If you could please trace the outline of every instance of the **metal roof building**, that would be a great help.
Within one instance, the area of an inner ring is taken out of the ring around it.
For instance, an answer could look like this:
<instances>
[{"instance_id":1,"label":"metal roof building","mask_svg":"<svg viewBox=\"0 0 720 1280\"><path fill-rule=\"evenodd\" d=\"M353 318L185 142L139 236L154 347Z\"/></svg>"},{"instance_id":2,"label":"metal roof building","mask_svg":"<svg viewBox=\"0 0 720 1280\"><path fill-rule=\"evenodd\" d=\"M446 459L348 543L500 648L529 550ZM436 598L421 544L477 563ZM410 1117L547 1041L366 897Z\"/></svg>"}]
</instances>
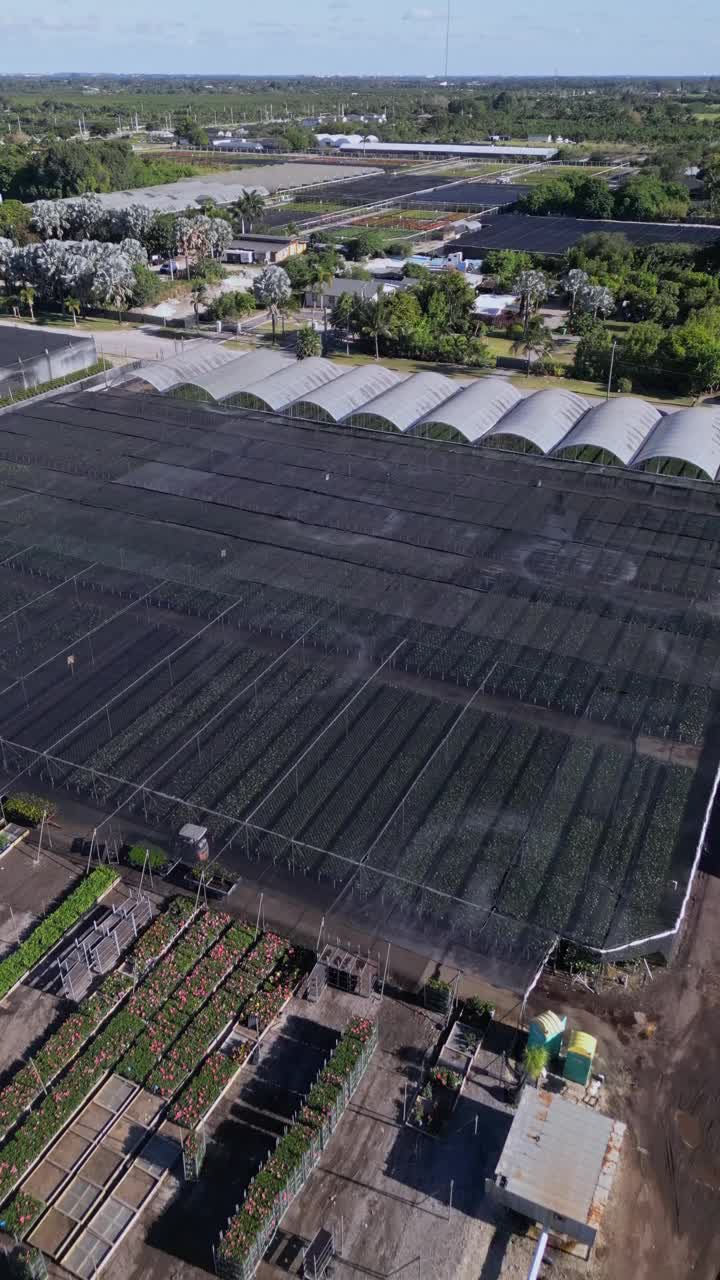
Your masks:
<instances>
[{"instance_id":1,"label":"metal roof building","mask_svg":"<svg viewBox=\"0 0 720 1280\"><path fill-rule=\"evenodd\" d=\"M627 466L662 417L661 410L640 399L627 396L621 396L596 405L587 412L552 452L561 456L571 456L570 451L586 450L583 460L590 461L605 460ZM593 457L586 451L594 451L608 458Z\"/></svg>"},{"instance_id":2,"label":"metal roof building","mask_svg":"<svg viewBox=\"0 0 720 1280\"><path fill-rule=\"evenodd\" d=\"M237 397L232 397L232 402L248 407L255 407L272 411L279 411L306 397L308 393L341 377L343 368L322 357L311 357L301 361L291 360L289 366L255 382L246 385Z\"/></svg>"},{"instance_id":3,"label":"metal roof building","mask_svg":"<svg viewBox=\"0 0 720 1280\"><path fill-rule=\"evenodd\" d=\"M289 410L290 415L316 421L340 422L372 400L404 381L408 376L376 364L355 366L335 380L311 392L291 406Z\"/></svg>"},{"instance_id":4,"label":"metal roof building","mask_svg":"<svg viewBox=\"0 0 720 1280\"><path fill-rule=\"evenodd\" d=\"M493 1178L487 1180L486 1188L496 1200L545 1227L550 1233L567 1236L589 1247L593 1246L619 1163L621 1145L626 1126L586 1106L545 1090L526 1085Z\"/></svg>"},{"instance_id":5,"label":"metal roof building","mask_svg":"<svg viewBox=\"0 0 720 1280\"><path fill-rule=\"evenodd\" d=\"M372 175L378 172L370 166L361 169L354 166L333 165L331 170L326 164L307 162L282 162L212 174L206 177L181 179L170 183L104 193L99 193L97 197L106 210L122 209L136 203L158 212L180 212L197 204L205 197L211 197L218 204L229 204L235 201L246 191L255 191L264 196L283 190L289 190Z\"/></svg>"},{"instance_id":6,"label":"metal roof building","mask_svg":"<svg viewBox=\"0 0 720 1280\"><path fill-rule=\"evenodd\" d=\"M491 377L475 380L437 408L432 410L417 422L411 431L418 435L435 435L450 432L470 443L474 443L494 427L501 418L523 399L521 394L508 380Z\"/></svg>"},{"instance_id":7,"label":"metal roof building","mask_svg":"<svg viewBox=\"0 0 720 1280\"><path fill-rule=\"evenodd\" d=\"M381 429L393 429L404 433L433 409L454 395L463 384L440 374L423 372L411 376L367 403L348 419L349 424Z\"/></svg>"},{"instance_id":8,"label":"metal roof building","mask_svg":"<svg viewBox=\"0 0 720 1280\"><path fill-rule=\"evenodd\" d=\"M510 436L526 442L545 455L559 444L590 406L590 401L572 392L553 388L540 391L523 399L512 408L482 438L482 443L492 443L495 436Z\"/></svg>"},{"instance_id":9,"label":"metal roof building","mask_svg":"<svg viewBox=\"0 0 720 1280\"><path fill-rule=\"evenodd\" d=\"M465 144L412 142L364 142L362 137L358 135L357 139L351 138L337 147L340 153L348 151L358 152L364 155L385 154L457 155L504 159L535 160L550 160L557 154L557 147L498 146L491 144Z\"/></svg>"},{"instance_id":10,"label":"metal roof building","mask_svg":"<svg viewBox=\"0 0 720 1280\"><path fill-rule=\"evenodd\" d=\"M708 406L699 406L678 411L664 417L633 458L631 466L636 467L647 465L650 470L662 460L673 460L681 465L693 467L706 478L715 479L720 469L720 409Z\"/></svg>"}]
</instances>

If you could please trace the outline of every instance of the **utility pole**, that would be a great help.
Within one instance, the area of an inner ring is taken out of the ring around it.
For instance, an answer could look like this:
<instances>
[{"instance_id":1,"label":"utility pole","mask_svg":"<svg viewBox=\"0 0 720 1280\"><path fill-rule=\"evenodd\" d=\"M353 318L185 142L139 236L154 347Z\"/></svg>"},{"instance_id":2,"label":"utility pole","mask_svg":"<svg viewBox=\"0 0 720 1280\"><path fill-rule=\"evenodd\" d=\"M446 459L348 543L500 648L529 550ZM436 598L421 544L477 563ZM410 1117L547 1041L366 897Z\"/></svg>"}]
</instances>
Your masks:
<instances>
[{"instance_id":1,"label":"utility pole","mask_svg":"<svg viewBox=\"0 0 720 1280\"><path fill-rule=\"evenodd\" d=\"M448 77L449 57L450 25L451 27L451 0L448 0L447 5L447 20L446 29L445 52L444 75L446 81Z\"/></svg>"},{"instance_id":2,"label":"utility pole","mask_svg":"<svg viewBox=\"0 0 720 1280\"><path fill-rule=\"evenodd\" d=\"M606 395L606 400L609 400L610 396L612 377L615 357L617 342L615 339L612 344L611 354Z\"/></svg>"}]
</instances>

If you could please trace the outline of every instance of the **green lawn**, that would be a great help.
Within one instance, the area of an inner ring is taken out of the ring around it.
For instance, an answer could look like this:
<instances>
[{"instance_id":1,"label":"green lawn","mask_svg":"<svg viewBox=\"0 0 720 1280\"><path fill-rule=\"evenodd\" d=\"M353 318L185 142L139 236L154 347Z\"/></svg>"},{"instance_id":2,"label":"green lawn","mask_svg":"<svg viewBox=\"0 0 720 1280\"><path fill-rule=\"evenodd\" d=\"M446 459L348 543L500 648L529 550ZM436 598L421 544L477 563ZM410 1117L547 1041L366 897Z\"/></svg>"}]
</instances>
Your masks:
<instances>
[{"instance_id":1,"label":"green lawn","mask_svg":"<svg viewBox=\"0 0 720 1280\"><path fill-rule=\"evenodd\" d=\"M519 374L512 374L509 380L520 389L541 390L551 388L570 391L584 396L606 398L606 387L604 383L568 378L559 378ZM649 394L629 393L636 398L681 406L689 406L693 404L693 398L688 396L675 396L654 392ZM615 398L618 393L613 393L611 398Z\"/></svg>"},{"instance_id":2,"label":"green lawn","mask_svg":"<svg viewBox=\"0 0 720 1280\"><path fill-rule=\"evenodd\" d=\"M569 174L576 174L580 172L585 175L593 176L607 171L607 166L551 165L545 168L531 171L512 180L522 185L535 186L543 183L551 179L563 177Z\"/></svg>"},{"instance_id":3,"label":"green lawn","mask_svg":"<svg viewBox=\"0 0 720 1280\"><path fill-rule=\"evenodd\" d=\"M49 327L76 328L80 331L91 332L137 327L133 322L121 323L113 319L102 317L79 317L76 326L73 326L72 316L55 314L51 315L36 315L34 323L43 327ZM33 323L28 315L20 315L20 322L28 325ZM7 320L14 320L14 317L7 316Z\"/></svg>"}]
</instances>

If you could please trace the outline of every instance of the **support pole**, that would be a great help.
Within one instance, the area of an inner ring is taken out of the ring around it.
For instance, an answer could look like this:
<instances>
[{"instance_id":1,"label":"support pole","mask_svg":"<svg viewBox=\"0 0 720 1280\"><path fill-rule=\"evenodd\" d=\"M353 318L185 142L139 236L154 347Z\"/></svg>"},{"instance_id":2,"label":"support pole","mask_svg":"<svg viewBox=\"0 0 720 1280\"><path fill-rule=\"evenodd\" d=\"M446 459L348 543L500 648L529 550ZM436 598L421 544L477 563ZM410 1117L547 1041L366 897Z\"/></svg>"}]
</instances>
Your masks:
<instances>
[{"instance_id":1,"label":"support pole","mask_svg":"<svg viewBox=\"0 0 720 1280\"><path fill-rule=\"evenodd\" d=\"M381 1000L384 994L385 985L388 971L389 959L390 948L390 944L388 942L387 947L386 959L381 988Z\"/></svg>"},{"instance_id":2,"label":"support pole","mask_svg":"<svg viewBox=\"0 0 720 1280\"><path fill-rule=\"evenodd\" d=\"M537 1280L543 1260L548 1242L548 1235L547 1231L543 1231L539 1237L528 1275L527 1280Z\"/></svg>"}]
</instances>

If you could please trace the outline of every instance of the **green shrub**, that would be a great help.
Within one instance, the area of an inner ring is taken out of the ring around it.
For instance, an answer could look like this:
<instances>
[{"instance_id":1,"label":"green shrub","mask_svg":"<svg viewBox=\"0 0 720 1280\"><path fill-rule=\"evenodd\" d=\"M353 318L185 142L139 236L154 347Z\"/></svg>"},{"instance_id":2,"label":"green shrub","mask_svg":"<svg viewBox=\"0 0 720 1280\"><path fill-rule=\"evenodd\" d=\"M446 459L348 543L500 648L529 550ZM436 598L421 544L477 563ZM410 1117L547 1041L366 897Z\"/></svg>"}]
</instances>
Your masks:
<instances>
[{"instance_id":1,"label":"green shrub","mask_svg":"<svg viewBox=\"0 0 720 1280\"><path fill-rule=\"evenodd\" d=\"M54 806L42 797L22 792L9 794L3 805L7 819L23 825L37 826L42 820L43 815L46 811L48 819L54 816Z\"/></svg>"},{"instance_id":2,"label":"green shrub","mask_svg":"<svg viewBox=\"0 0 720 1280\"><path fill-rule=\"evenodd\" d=\"M33 966L49 952L70 928L94 905L97 900L118 878L117 872L111 868L101 867L94 870L76 887L60 905L40 922L27 939L0 963L0 999L4 996Z\"/></svg>"},{"instance_id":3,"label":"green shrub","mask_svg":"<svg viewBox=\"0 0 720 1280\"><path fill-rule=\"evenodd\" d=\"M145 864L146 855L148 855L148 867L154 871L159 870L167 865L169 859L167 853L157 846L136 844L130 848L127 856L130 865L141 869Z\"/></svg>"},{"instance_id":4,"label":"green shrub","mask_svg":"<svg viewBox=\"0 0 720 1280\"><path fill-rule=\"evenodd\" d=\"M112 368L111 362L102 358L94 364L83 370L79 370L57 379L31 387L13 391L12 396L0 398L0 408L13 403L31 398L47 391L59 388L68 384L94 375L108 369Z\"/></svg>"},{"instance_id":5,"label":"green shrub","mask_svg":"<svg viewBox=\"0 0 720 1280\"><path fill-rule=\"evenodd\" d=\"M495 1005L490 1002L481 1000L478 996L471 996L464 1003L462 1014L462 1021L471 1025L481 1024L492 1017L495 1011Z\"/></svg>"},{"instance_id":6,"label":"green shrub","mask_svg":"<svg viewBox=\"0 0 720 1280\"><path fill-rule=\"evenodd\" d=\"M617 386L617 391L622 394L628 394L632 392L633 388L633 383L631 378L627 377L622 377L618 379Z\"/></svg>"}]
</instances>

